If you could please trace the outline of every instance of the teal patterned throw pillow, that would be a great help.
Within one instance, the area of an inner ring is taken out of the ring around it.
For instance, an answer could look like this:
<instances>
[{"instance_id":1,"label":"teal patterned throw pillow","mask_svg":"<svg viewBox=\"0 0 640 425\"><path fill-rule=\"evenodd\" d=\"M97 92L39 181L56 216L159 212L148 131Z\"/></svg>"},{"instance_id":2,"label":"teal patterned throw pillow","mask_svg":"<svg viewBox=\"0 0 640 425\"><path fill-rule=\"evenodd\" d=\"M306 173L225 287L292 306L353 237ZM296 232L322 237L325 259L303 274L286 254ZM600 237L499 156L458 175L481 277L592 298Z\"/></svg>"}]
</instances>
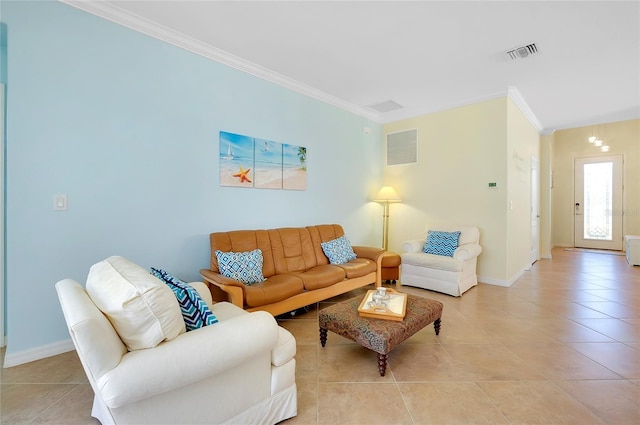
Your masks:
<instances>
[{"instance_id":1,"label":"teal patterned throw pillow","mask_svg":"<svg viewBox=\"0 0 640 425\"><path fill-rule=\"evenodd\" d=\"M187 332L193 330L209 325L217 323L219 321L207 305L194 288L187 283L173 276L169 273L161 269L151 268L151 274L155 276L167 284L174 293L180 306Z\"/></svg>"},{"instance_id":2,"label":"teal patterned throw pillow","mask_svg":"<svg viewBox=\"0 0 640 425\"><path fill-rule=\"evenodd\" d=\"M244 284L249 285L265 281L262 271L263 263L263 257L261 249L256 249L252 251L242 252L223 252L217 249L215 253L218 263L218 267L222 275L239 281Z\"/></svg>"},{"instance_id":3,"label":"teal patterned throw pillow","mask_svg":"<svg viewBox=\"0 0 640 425\"><path fill-rule=\"evenodd\" d=\"M427 238L423 250L424 253L453 257L454 252L458 246L460 231L452 232L435 231L429 230L427 234Z\"/></svg>"},{"instance_id":4,"label":"teal patterned throw pillow","mask_svg":"<svg viewBox=\"0 0 640 425\"><path fill-rule=\"evenodd\" d=\"M343 264L357 257L351 246L349 240L344 235L336 239L326 242L322 242L321 245L323 251L328 258L331 264Z\"/></svg>"}]
</instances>

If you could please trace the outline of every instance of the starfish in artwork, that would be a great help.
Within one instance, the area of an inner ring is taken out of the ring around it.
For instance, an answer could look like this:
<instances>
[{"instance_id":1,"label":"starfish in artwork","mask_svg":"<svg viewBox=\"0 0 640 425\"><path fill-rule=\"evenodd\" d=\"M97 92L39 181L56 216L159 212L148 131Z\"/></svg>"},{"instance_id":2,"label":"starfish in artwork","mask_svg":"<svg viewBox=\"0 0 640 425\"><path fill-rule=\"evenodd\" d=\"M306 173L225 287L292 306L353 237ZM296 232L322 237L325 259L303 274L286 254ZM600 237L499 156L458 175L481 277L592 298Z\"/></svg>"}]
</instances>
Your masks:
<instances>
[{"instance_id":1,"label":"starfish in artwork","mask_svg":"<svg viewBox=\"0 0 640 425\"><path fill-rule=\"evenodd\" d=\"M249 168L245 170L240 165L240 170L238 173L234 174L233 173L233 177L237 177L240 179L240 183L246 182L250 183L253 182L249 179L248 174L249 173L251 169Z\"/></svg>"}]
</instances>

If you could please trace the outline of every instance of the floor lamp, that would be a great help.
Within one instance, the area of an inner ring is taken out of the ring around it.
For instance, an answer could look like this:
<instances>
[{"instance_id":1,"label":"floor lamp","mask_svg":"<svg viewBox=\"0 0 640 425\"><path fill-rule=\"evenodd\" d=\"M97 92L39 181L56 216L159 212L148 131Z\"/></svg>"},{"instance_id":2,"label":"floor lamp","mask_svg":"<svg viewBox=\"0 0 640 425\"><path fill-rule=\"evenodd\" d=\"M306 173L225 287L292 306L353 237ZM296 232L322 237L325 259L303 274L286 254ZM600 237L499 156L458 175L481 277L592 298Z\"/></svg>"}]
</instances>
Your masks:
<instances>
[{"instance_id":1,"label":"floor lamp","mask_svg":"<svg viewBox=\"0 0 640 425\"><path fill-rule=\"evenodd\" d=\"M389 186L384 186L378 193L374 201L377 202L382 203L384 207L383 218L383 248L385 251L388 250L388 242L389 220L389 203L401 202L401 199L393 188Z\"/></svg>"}]
</instances>

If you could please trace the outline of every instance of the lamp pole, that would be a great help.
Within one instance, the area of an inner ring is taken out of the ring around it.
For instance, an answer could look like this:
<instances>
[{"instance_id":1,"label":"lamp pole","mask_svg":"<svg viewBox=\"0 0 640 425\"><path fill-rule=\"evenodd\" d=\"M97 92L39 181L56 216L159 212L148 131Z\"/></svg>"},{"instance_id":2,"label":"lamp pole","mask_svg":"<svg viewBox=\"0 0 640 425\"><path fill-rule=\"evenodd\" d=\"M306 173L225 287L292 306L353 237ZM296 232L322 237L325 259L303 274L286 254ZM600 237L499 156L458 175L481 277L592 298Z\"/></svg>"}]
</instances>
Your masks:
<instances>
[{"instance_id":1,"label":"lamp pole","mask_svg":"<svg viewBox=\"0 0 640 425\"><path fill-rule=\"evenodd\" d=\"M384 201L383 206L384 204L383 215L383 237L382 242L383 248L386 252L388 249L388 242L389 236L388 238L389 228L389 201Z\"/></svg>"},{"instance_id":2,"label":"lamp pole","mask_svg":"<svg viewBox=\"0 0 640 425\"><path fill-rule=\"evenodd\" d=\"M375 199L375 201L383 204L383 234L382 243L384 251L388 250L389 234L389 204L392 202L400 202L400 198L393 188L389 186L384 186L379 192Z\"/></svg>"}]
</instances>

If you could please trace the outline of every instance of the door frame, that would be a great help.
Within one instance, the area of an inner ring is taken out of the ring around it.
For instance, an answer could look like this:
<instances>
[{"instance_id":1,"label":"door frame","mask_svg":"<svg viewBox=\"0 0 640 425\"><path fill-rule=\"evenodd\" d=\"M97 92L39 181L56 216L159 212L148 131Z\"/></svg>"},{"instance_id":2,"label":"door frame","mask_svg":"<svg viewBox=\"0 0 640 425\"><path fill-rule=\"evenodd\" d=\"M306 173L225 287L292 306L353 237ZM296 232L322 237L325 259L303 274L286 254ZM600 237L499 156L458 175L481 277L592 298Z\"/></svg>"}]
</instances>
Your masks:
<instances>
[{"instance_id":1,"label":"door frame","mask_svg":"<svg viewBox=\"0 0 640 425\"><path fill-rule=\"evenodd\" d=\"M540 259L540 176L540 169L538 157L531 156L531 177L530 188L531 203L530 207L531 241L531 247L530 260L532 265Z\"/></svg>"},{"instance_id":2,"label":"door frame","mask_svg":"<svg viewBox=\"0 0 640 425\"><path fill-rule=\"evenodd\" d=\"M574 247L578 247L594 249L623 250L624 221L622 216L622 212L624 207L624 154L609 154L586 157L578 157L574 158L574 203L573 211L574 229ZM612 237L611 241L602 240L604 241L592 240L594 242L585 242L586 240L579 235L577 217L584 217L584 197L578 194L578 189L583 186L583 181L578 182L577 174L579 170L579 161L583 164L593 163L610 162L614 163L613 174L614 196L611 214L617 223L613 222ZM583 211L579 215L577 211ZM577 205L581 201L581 206Z\"/></svg>"},{"instance_id":3,"label":"door frame","mask_svg":"<svg viewBox=\"0 0 640 425\"><path fill-rule=\"evenodd\" d=\"M5 161L4 157L5 149L5 108L6 88L5 84L0 83L0 347L6 346L5 323L5 232L5 206Z\"/></svg>"}]
</instances>

